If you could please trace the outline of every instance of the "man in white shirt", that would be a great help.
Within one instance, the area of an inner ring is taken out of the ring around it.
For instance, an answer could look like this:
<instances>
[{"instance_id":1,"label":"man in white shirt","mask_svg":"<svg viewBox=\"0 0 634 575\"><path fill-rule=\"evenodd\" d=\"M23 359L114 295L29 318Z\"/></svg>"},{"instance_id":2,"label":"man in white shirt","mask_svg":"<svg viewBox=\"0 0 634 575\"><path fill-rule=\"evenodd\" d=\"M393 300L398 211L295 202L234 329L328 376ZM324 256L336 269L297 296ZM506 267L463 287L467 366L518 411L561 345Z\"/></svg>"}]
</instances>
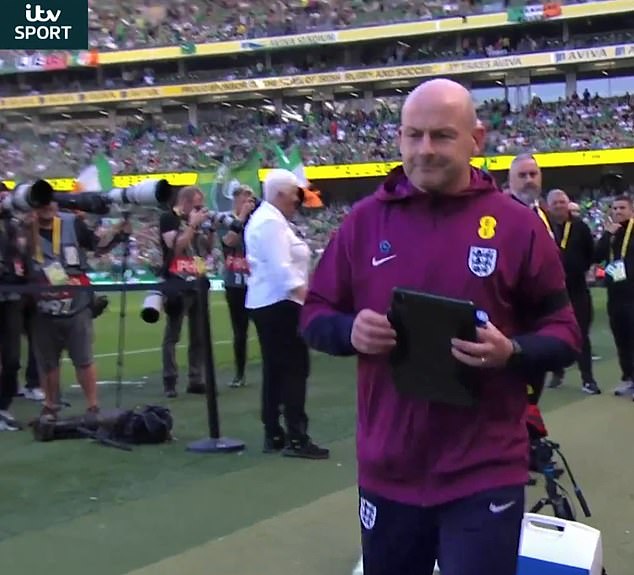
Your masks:
<instances>
[{"instance_id":1,"label":"man in white shirt","mask_svg":"<svg viewBox=\"0 0 634 575\"><path fill-rule=\"evenodd\" d=\"M264 202L252 215L245 229L245 243L249 272L247 287L246 306L255 324L262 354L262 420L265 430L264 453L282 452L284 456L314 459L325 459L329 457L329 451L314 444L307 433L308 421L305 411L306 387L310 369L308 349L299 332L299 316L306 295L310 258L310 250L305 242L295 234L289 222L302 202L302 190L296 176L287 170L271 170L263 185ZM279 422L281 405L284 409L286 432Z\"/></svg>"}]
</instances>

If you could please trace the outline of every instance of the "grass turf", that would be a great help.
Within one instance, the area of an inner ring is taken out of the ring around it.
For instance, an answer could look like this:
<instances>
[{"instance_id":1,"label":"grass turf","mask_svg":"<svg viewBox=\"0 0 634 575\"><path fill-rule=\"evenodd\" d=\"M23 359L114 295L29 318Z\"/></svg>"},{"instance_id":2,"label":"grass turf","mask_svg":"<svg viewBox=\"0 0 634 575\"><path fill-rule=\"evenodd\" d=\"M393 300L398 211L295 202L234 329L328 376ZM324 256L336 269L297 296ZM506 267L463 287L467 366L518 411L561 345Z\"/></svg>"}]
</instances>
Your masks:
<instances>
[{"instance_id":1,"label":"grass turf","mask_svg":"<svg viewBox=\"0 0 634 575\"><path fill-rule=\"evenodd\" d=\"M284 513L354 484L354 362L314 355L308 407L314 438L333 447L333 458L328 462L301 462L281 460L260 454L259 392L256 342L250 342L249 388L230 391L223 384L232 377L229 317L221 294L213 294L212 317L218 373L222 433L245 440L249 449L241 455L194 455L184 451L187 442L207 435L204 398L184 395L169 403L175 418L176 441L169 445L136 448L131 454L98 446L86 440L38 444L27 433L1 434L3 471L0 475L0 558L13 575L32 573L46 565L49 572L70 575L86 572L86 561L90 561L90 573L109 575L124 573ZM624 402L613 408L614 397L590 398L580 394L576 370L570 370L566 387L544 394L543 408L564 446L604 532L607 558L624 569L634 561L633 546L622 519L632 515L632 489L617 480L632 470L617 449L602 449L612 433L627 433ZM129 297L124 379L141 382L124 386L123 399L126 406L149 402L163 402L160 395L160 344L163 324L148 326L139 319L140 294ZM109 310L97 322L96 354L100 381L115 379L119 296L112 296ZM606 359L596 364L598 378L609 390L618 378L610 334L605 320L603 291L594 292L597 317L593 332L595 351ZM15 404L15 415L26 417L36 413L34 404L20 399ZM78 411L84 408L79 389L70 388L64 393ZM100 387L104 407L114 405L113 385ZM69 364L64 365L64 381L70 385L74 380ZM600 457L608 459L600 467L589 462L589 458ZM185 366L185 350L181 347L178 361ZM587 429L591 421L601 428ZM607 420L613 429L604 428Z\"/></svg>"}]
</instances>

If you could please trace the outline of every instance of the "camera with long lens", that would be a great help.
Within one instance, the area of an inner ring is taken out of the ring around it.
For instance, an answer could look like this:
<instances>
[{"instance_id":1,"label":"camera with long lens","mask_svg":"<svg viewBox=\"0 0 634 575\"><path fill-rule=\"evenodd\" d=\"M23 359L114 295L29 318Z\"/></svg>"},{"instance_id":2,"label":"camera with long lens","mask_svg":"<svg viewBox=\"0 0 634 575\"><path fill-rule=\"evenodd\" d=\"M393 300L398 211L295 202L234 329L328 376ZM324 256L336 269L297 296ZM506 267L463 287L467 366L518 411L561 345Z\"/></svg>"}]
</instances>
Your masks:
<instances>
[{"instance_id":1,"label":"camera with long lens","mask_svg":"<svg viewBox=\"0 0 634 575\"><path fill-rule=\"evenodd\" d=\"M244 231L244 228L251 216L260 206L262 202L260 198L253 197L251 200L255 206L245 222L241 222L239 218L231 211L225 211L221 212L209 211L207 219L202 225L201 228L206 231L211 231L221 227L240 234Z\"/></svg>"},{"instance_id":2,"label":"camera with long lens","mask_svg":"<svg viewBox=\"0 0 634 575\"><path fill-rule=\"evenodd\" d=\"M221 212L209 211L206 219L201 226L202 231L212 231L219 228L219 227L226 228L237 233L241 233L244 228L244 224L233 212L229 211Z\"/></svg>"},{"instance_id":3,"label":"camera with long lens","mask_svg":"<svg viewBox=\"0 0 634 575\"><path fill-rule=\"evenodd\" d=\"M130 205L148 208L157 208L165 210L170 209L174 196L174 189L166 179L159 180L148 180L127 188L118 188L105 192L83 192L75 194L55 193L53 198L61 209L73 210L100 215L105 215L109 213L113 205L120 206Z\"/></svg>"},{"instance_id":4,"label":"camera with long lens","mask_svg":"<svg viewBox=\"0 0 634 575\"><path fill-rule=\"evenodd\" d=\"M159 291L149 291L146 296L141 311L141 317L144 322L152 324L157 323L160 317L160 315L163 309L163 294Z\"/></svg>"},{"instance_id":5,"label":"camera with long lens","mask_svg":"<svg viewBox=\"0 0 634 575\"><path fill-rule=\"evenodd\" d=\"M3 199L0 205L0 210L8 212L12 212L16 211L23 212L27 212L50 204L54 196L54 192L52 187L46 180L38 180L31 184L18 184L8 197Z\"/></svg>"}]
</instances>

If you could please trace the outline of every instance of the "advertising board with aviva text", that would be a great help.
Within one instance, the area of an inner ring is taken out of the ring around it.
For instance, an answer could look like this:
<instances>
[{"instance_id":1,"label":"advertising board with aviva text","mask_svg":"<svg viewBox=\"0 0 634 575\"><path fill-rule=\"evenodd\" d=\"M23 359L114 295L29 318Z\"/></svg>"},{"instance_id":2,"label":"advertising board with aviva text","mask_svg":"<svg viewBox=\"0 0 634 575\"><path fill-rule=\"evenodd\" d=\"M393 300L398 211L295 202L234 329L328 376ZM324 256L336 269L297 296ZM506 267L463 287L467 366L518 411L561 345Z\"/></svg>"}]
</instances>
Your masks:
<instances>
[{"instance_id":1,"label":"advertising board with aviva text","mask_svg":"<svg viewBox=\"0 0 634 575\"><path fill-rule=\"evenodd\" d=\"M628 59L634 58L634 43L611 46L599 46L588 48L525 54L513 54L489 58L477 58L440 62L335 71L312 74L302 74L274 77L241 79L200 83L142 87L117 90L97 90L82 92L0 98L0 110L39 108L50 106L73 106L122 102L183 98L211 95L226 95L249 92L277 91L291 89L398 80L413 80L442 75L452 76L476 73L480 71L500 71L537 68L546 66Z\"/></svg>"}]
</instances>

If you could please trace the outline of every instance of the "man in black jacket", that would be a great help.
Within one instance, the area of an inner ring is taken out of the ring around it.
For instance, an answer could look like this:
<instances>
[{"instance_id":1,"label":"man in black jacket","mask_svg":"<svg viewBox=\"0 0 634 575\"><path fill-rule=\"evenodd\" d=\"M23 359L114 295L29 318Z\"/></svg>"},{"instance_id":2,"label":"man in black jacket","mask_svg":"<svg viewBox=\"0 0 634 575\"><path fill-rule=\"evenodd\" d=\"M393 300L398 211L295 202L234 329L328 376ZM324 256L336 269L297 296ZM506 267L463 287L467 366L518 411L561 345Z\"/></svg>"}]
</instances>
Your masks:
<instances>
[{"instance_id":1,"label":"man in black jacket","mask_svg":"<svg viewBox=\"0 0 634 575\"><path fill-rule=\"evenodd\" d=\"M607 307L610 325L617 350L622 375L621 382L614 392L618 396L634 396L634 249L632 234L634 227L634 210L631 199L625 195L613 199L611 210L611 217L605 225L606 230L596 246L595 259L597 263L606 262Z\"/></svg>"},{"instance_id":2,"label":"man in black jacket","mask_svg":"<svg viewBox=\"0 0 634 575\"><path fill-rule=\"evenodd\" d=\"M593 305L591 295L586 282L586 275L594 260L594 243L591 231L581 219L571 216L569 206L570 202L566 193L558 188L550 191L547 197L548 213L555 241L559 247L566 275L566 286L583 337L583 345L578 364L582 379L582 390L591 395L597 395L601 392L594 378L592 367L592 354L589 333L593 317ZM563 383L564 369L554 373L549 387L554 388L558 387Z\"/></svg>"}]
</instances>

